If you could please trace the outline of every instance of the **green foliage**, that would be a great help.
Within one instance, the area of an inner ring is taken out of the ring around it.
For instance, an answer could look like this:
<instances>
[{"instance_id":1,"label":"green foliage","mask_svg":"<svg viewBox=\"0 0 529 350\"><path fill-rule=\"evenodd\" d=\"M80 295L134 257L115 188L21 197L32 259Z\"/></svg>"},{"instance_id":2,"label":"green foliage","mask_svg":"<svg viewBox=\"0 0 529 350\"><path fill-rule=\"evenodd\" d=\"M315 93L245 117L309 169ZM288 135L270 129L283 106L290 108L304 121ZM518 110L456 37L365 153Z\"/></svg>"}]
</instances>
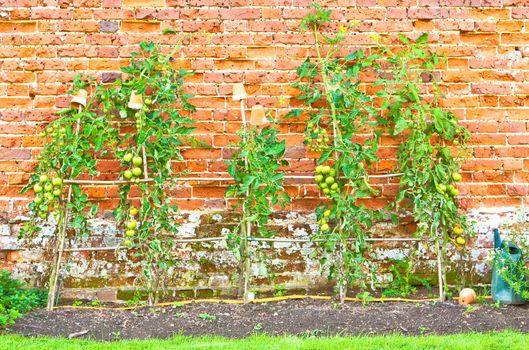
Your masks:
<instances>
[{"instance_id":1,"label":"green foliage","mask_svg":"<svg viewBox=\"0 0 529 350\"><path fill-rule=\"evenodd\" d=\"M317 169L316 181L331 203L322 204L316 211L321 233L317 238L324 238L326 251L337 253L331 264L331 277L336 279L342 301L347 286L354 280L362 285L372 270L364 257L366 236L375 222L383 217L380 211L366 208L360 200L377 194L367 181L370 167L378 161L377 155L381 132L386 130L400 141L396 171L400 173L400 190L390 211L402 209L410 211L417 223L417 235L432 239L436 245L442 244L442 259L446 267L446 246L451 240L461 251L466 243L461 231L470 233L470 226L458 209L456 182L462 180L458 170L467 151L465 144L469 137L469 131L460 125L452 112L442 108L439 102L441 96L435 78L435 70L441 59L427 48L427 33L413 41L400 34L398 45L378 45L368 56L362 49L343 56L342 43L346 37L347 28L341 26L335 35L324 35L321 29L327 30L331 13L317 5L316 10L303 19L302 28L313 32L317 60L307 59L297 70L300 81L294 84L301 92L299 99L304 101L309 119L306 134L310 148L321 152L319 163L332 167L333 179L338 184L336 193L331 193L326 187L327 178ZM360 82L366 73L376 77L374 94L367 94ZM301 117L304 111L298 109L290 112L289 117ZM395 223L398 217L393 214L391 218Z\"/></svg>"},{"instance_id":2,"label":"green foliage","mask_svg":"<svg viewBox=\"0 0 529 350\"><path fill-rule=\"evenodd\" d=\"M386 287L382 293L382 297L407 297L417 292L417 286L422 286L426 288L430 291L431 290L431 286L428 280L414 274L414 269L413 262L409 259L404 260L397 260L392 263L390 267L390 271L393 275L393 279L390 284Z\"/></svg>"},{"instance_id":3,"label":"green foliage","mask_svg":"<svg viewBox=\"0 0 529 350\"><path fill-rule=\"evenodd\" d=\"M383 120L377 116L373 98L365 93L359 83L359 74L364 68L373 64L373 57L364 55L362 51L358 51L342 59L335 57L341 48L340 44L345 38L345 31L341 29L334 37L322 35L320 28L329 21L330 12L317 7L316 12L307 16L303 22L305 27L313 32L318 59L314 61L307 59L297 70L300 81L293 85L302 91L299 99L304 101L309 118L307 129L307 142L312 143L314 138L318 139L325 129L324 135L331 135L328 146L318 142L322 154L317 163L326 165L317 169L318 174L316 178L323 193L331 199L331 203L321 203L316 212L320 226L320 233L313 238L325 240L323 246L326 251L335 255L330 261L330 277L337 280L338 291L341 301L345 296L346 289L353 281L360 282L365 281L371 274L370 263L363 257L366 249L365 238L376 219L381 218L381 212L366 208L359 200L377 192L368 184L367 174L372 164L377 161L378 140L380 135L378 131L373 131ZM300 111L295 110L289 114L295 116L302 115ZM368 134L366 138L356 138L357 134ZM318 176L323 174L327 175L324 183Z\"/></svg>"},{"instance_id":4,"label":"green foliage","mask_svg":"<svg viewBox=\"0 0 529 350\"><path fill-rule=\"evenodd\" d=\"M285 152L285 141L279 141L277 137L278 133L277 125L272 123L263 128L244 125L238 133L240 139L233 154L231 159L227 161L229 175L233 177L235 183L227 188L226 196L237 200L235 207L241 210L242 216L240 223L230 232L229 243L240 262L239 270L240 278L239 293L243 293L246 299L249 285L250 261L249 240L253 237L271 237L275 232L268 230L267 225L274 206L284 207L291 200L283 188L284 173L279 167L288 165L288 162L282 159ZM267 260L265 256L260 259L263 266Z\"/></svg>"},{"instance_id":5,"label":"green foliage","mask_svg":"<svg viewBox=\"0 0 529 350\"><path fill-rule=\"evenodd\" d=\"M131 153L135 156L145 158L149 175L153 182L141 182L136 184L141 193L140 203L133 203L129 199L129 193L134 185L130 183L121 185L119 191L120 203L114 212L119 224L126 225L139 219L134 235L125 241L135 252L135 256L142 258L144 280L151 304L158 301L158 291L163 284L169 269L176 264L173 252L174 242L166 236L175 234L179 231L175 220L179 209L170 203L168 190L174 176L171 166L171 160L182 160L180 152L181 147L188 144L197 145L197 141L188 135L194 130L190 125L192 121L181 111L195 111L194 107L187 102L191 96L183 92L183 80L193 74L189 71L172 69L171 58L177 49L169 54L162 54L158 47L152 43L141 43L141 52L133 54L131 65L122 69L127 75L127 79L121 83L116 81L116 87L104 90L108 95L103 104L107 103L118 111L121 117L136 119L136 132L122 136L115 153L122 160L124 168L132 166L125 156ZM130 110L126 105L132 92L144 95L144 107L138 111ZM138 214L131 215L131 207L138 209Z\"/></svg>"},{"instance_id":6,"label":"green foliage","mask_svg":"<svg viewBox=\"0 0 529 350\"><path fill-rule=\"evenodd\" d=\"M114 157L122 160L122 180L119 184L119 205L114 211L118 225L125 228L125 237L123 244L134 250L134 255L142 258L144 283L151 303L157 301L159 289L167 272L176 263L172 254L173 242L166 235L177 234L178 227L174 220L179 208L169 202L168 190L174 176L171 165L171 160L181 160L180 147L202 145L189 135L193 130L188 114L196 109L187 101L191 96L183 92L183 81L193 73L185 70L175 70L172 66L172 57L179 47L169 54L162 53L159 46L151 42L141 42L139 52L133 52L130 65L121 69L125 78L104 86L94 86L93 79L75 78L73 93L88 86L95 90L88 100L86 107L79 109L70 107L58 112L59 117L48 126L42 135L47 137L36 170L24 192L38 185L44 188L54 177L60 179L61 186L52 185L50 189L62 189L63 179L76 179L85 175L97 176L97 159ZM48 209L53 211L61 223L66 209L70 209L72 218L67 224L79 233L87 234L88 198L79 185L71 185L72 193L71 198L60 195L50 197L47 191L37 193L34 201L30 206L33 215L31 221L25 226L24 234L34 234L47 217ZM128 104L133 94L140 95L144 101L140 109L129 108ZM140 200L133 204L130 192L135 188L140 194ZM90 207L90 215L96 214L97 206ZM43 176L49 177L46 181L41 181ZM147 182L147 172L152 181Z\"/></svg>"},{"instance_id":7,"label":"green foliage","mask_svg":"<svg viewBox=\"0 0 529 350\"><path fill-rule=\"evenodd\" d=\"M212 321L217 319L218 318L214 315L213 315L206 313L202 313L198 315L199 318L203 320Z\"/></svg>"},{"instance_id":8,"label":"green foliage","mask_svg":"<svg viewBox=\"0 0 529 350\"><path fill-rule=\"evenodd\" d=\"M277 297L283 296L287 294L286 285L284 284L274 284L274 296Z\"/></svg>"},{"instance_id":9,"label":"green foliage","mask_svg":"<svg viewBox=\"0 0 529 350\"><path fill-rule=\"evenodd\" d=\"M365 306L370 305L368 304L374 300L374 297L368 291L364 291L357 294L356 297L361 300L362 305Z\"/></svg>"},{"instance_id":10,"label":"green foliage","mask_svg":"<svg viewBox=\"0 0 529 350\"><path fill-rule=\"evenodd\" d=\"M235 184L228 187L225 195L237 198L237 207L245 208L245 217L241 221L241 225L250 222L257 228L257 236L269 236L273 233L268 230L266 225L273 210L273 206L279 205L284 208L290 199L283 187L284 172L279 167L288 165L288 161L282 160L285 150L285 142L277 139L278 132L276 124L264 128L251 127L247 130L242 129L237 133L241 140L237 145L231 159L227 161L229 175L234 178ZM239 228L235 228L234 235L238 232Z\"/></svg>"},{"instance_id":11,"label":"green foliage","mask_svg":"<svg viewBox=\"0 0 529 350\"><path fill-rule=\"evenodd\" d=\"M470 135L467 129L459 125L456 116L451 112L442 108L439 104L440 95L434 71L441 59L427 48L427 34L425 33L414 42L401 35L400 40L401 46L397 49L379 45L379 50L385 62L376 68L382 77L374 84L382 89L376 94L382 101L382 108L391 124L391 134L400 138L398 157L398 170L403 174L400 180L401 190L397 196L396 202L412 209L413 216L419 224L417 233L430 235L435 238L441 230L458 225L465 230L469 230L463 216L459 214L456 198L458 191L454 190L456 182L454 174L458 173L462 162L468 151L465 145ZM424 95L424 91L428 91L428 95Z\"/></svg>"},{"instance_id":12,"label":"green foliage","mask_svg":"<svg viewBox=\"0 0 529 350\"><path fill-rule=\"evenodd\" d=\"M504 242L511 242L521 249L524 258L515 261L509 258L509 255L504 253L504 247L496 248L493 255L492 264L497 270L503 280L518 294L524 299L529 300L529 267L527 267L527 258L529 254L529 210L524 208L519 210L513 219L506 223L504 231L505 238Z\"/></svg>"},{"instance_id":13,"label":"green foliage","mask_svg":"<svg viewBox=\"0 0 529 350\"><path fill-rule=\"evenodd\" d=\"M41 307L46 304L47 295L45 291L36 289L23 289L23 284L21 281L13 279L8 271L0 270L0 326L5 326L14 323L15 320L23 314L28 312L35 308Z\"/></svg>"}]
</instances>

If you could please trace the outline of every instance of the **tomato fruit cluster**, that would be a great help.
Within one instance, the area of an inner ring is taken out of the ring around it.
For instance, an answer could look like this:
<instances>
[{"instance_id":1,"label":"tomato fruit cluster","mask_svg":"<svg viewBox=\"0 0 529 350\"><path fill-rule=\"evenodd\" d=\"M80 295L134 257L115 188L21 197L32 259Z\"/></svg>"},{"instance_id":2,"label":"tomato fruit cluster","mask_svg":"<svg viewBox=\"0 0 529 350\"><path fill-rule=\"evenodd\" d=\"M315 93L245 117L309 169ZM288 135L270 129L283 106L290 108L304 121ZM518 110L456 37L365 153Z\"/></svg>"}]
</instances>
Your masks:
<instances>
[{"instance_id":1,"label":"tomato fruit cluster","mask_svg":"<svg viewBox=\"0 0 529 350\"><path fill-rule=\"evenodd\" d=\"M329 220L331 215L331 211L330 209L327 209L322 213L322 217L316 222L318 223L320 228L320 232L325 232L329 231L330 227L328 221Z\"/></svg>"},{"instance_id":2,"label":"tomato fruit cluster","mask_svg":"<svg viewBox=\"0 0 529 350\"><path fill-rule=\"evenodd\" d=\"M336 181L336 177L337 173L335 169L328 165L318 165L316 168L315 180L319 188L327 198L331 198L335 194L339 191L339 186Z\"/></svg>"},{"instance_id":3,"label":"tomato fruit cluster","mask_svg":"<svg viewBox=\"0 0 529 350\"><path fill-rule=\"evenodd\" d=\"M459 195L459 191L455 186L451 184L447 185L443 184L438 184L437 183L436 188L439 193L444 194L448 197L448 196L455 197ZM459 182L462 178L461 174L457 173L453 173L451 177L455 182Z\"/></svg>"},{"instance_id":4,"label":"tomato fruit cluster","mask_svg":"<svg viewBox=\"0 0 529 350\"><path fill-rule=\"evenodd\" d=\"M132 153L133 152L129 152L124 155L122 159L123 163L129 167L123 173L123 177L127 180L138 183L140 182L140 177L143 172L140 166L144 163L141 157Z\"/></svg>"},{"instance_id":5,"label":"tomato fruit cluster","mask_svg":"<svg viewBox=\"0 0 529 350\"><path fill-rule=\"evenodd\" d=\"M66 128L52 123L47 129L40 132L40 137L44 137L48 136L55 140L57 145L60 146L64 146L65 144Z\"/></svg>"},{"instance_id":6,"label":"tomato fruit cluster","mask_svg":"<svg viewBox=\"0 0 529 350\"><path fill-rule=\"evenodd\" d=\"M54 177L50 180L47 174L41 174L38 181L33 187L35 194L32 206L32 210L42 219L47 219L50 210L58 207L63 186L63 180L59 177Z\"/></svg>"},{"instance_id":7,"label":"tomato fruit cluster","mask_svg":"<svg viewBox=\"0 0 529 350\"><path fill-rule=\"evenodd\" d=\"M126 229L125 234L126 238L123 242L125 246L130 247L132 246L132 240L133 238L136 234L136 230L138 226L138 222L136 221L135 217L139 212L139 211L136 207L132 206L129 209L129 220L125 223L126 227Z\"/></svg>"},{"instance_id":8,"label":"tomato fruit cluster","mask_svg":"<svg viewBox=\"0 0 529 350\"><path fill-rule=\"evenodd\" d=\"M306 142L308 146L311 151L323 152L329 147L330 139L327 130L318 126L314 126L314 123L309 123L307 128L306 137Z\"/></svg>"},{"instance_id":9,"label":"tomato fruit cluster","mask_svg":"<svg viewBox=\"0 0 529 350\"><path fill-rule=\"evenodd\" d=\"M452 231L455 236L455 242L456 246L460 247L465 245L466 244L466 240L463 236L464 231L463 231L462 227L458 225L454 225Z\"/></svg>"}]
</instances>

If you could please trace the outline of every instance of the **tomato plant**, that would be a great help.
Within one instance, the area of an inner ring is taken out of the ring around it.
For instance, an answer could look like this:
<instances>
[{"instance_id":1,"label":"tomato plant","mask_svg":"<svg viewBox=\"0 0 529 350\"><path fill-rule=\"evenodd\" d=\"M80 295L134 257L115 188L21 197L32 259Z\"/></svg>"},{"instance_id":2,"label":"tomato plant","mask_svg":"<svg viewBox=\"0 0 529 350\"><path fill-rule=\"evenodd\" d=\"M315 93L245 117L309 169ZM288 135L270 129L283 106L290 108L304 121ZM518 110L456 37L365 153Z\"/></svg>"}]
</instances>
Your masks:
<instances>
[{"instance_id":1,"label":"tomato plant","mask_svg":"<svg viewBox=\"0 0 529 350\"><path fill-rule=\"evenodd\" d=\"M74 91L89 86L96 90L83 108L70 107L58 112L59 116L41 135L47 138L34 175L24 191L34 188L35 198L30 206L33 215L31 221L26 225L24 233L29 234L37 231L48 210L54 210L59 219L59 226L65 220L64 213L67 208L74 218L66 224L84 233L88 232L86 209L89 197L83 193L79 184L71 184L72 193L65 198L62 194L62 185L65 179L74 180L85 174L97 176L97 157L118 157L123 165L120 181L114 181L119 187L119 204L114 212L118 225L124 229L124 245L132 249L133 254L140 257L143 265L143 281L151 304L157 302L160 288L175 262L172 252L173 243L170 237L178 232L175 217L179 209L170 202L167 192L174 176L171 160L181 160L180 149L185 146L194 146L199 143L190 135L193 129L187 113L194 111L194 107L188 103L189 95L183 92L183 80L193 73L189 71L172 69L172 56L178 48L168 54L162 53L159 46L153 43L140 43L140 51L132 54L131 64L121 69L125 78L104 86L96 86L92 79L85 83L79 76L74 82ZM139 199L131 198L130 191L135 185L141 194ZM123 132L127 127L132 131ZM95 205L91 212L95 215Z\"/></svg>"},{"instance_id":2,"label":"tomato plant","mask_svg":"<svg viewBox=\"0 0 529 350\"><path fill-rule=\"evenodd\" d=\"M469 130L459 125L454 113L441 107L439 102L441 97L435 77L435 70L440 58L426 47L427 39L426 33L413 42L401 34L397 47L379 44L367 56L361 49L340 57L342 45L348 29L342 26L336 34L327 34L331 13L316 5L316 11L303 18L302 28L313 32L317 60L307 59L297 70L300 81L294 84L301 92L300 99L304 100L309 117L306 134L309 148L321 152L315 178L319 188L330 201L321 204L316 211L324 246L337 255L332 263L331 276L336 278L339 297L343 302L347 286L354 281L362 282L370 270L368 261L364 259L365 237L376 220L390 216L395 223L398 218L397 214L385 215L380 211L367 208L358 200L377 194L367 181L370 166L377 161L377 153L381 132L387 130L393 136L401 139L396 169L400 174L400 191L389 210L403 209L410 211L417 224L417 235L433 240L439 251L443 272L439 282L446 287L446 246L450 241L461 251L467 243L464 234L470 232L470 226L458 208L456 183L462 180L459 170L467 149L465 145L469 138ZM361 74L372 73L378 78L373 85L379 91L368 95L361 84ZM293 110L289 115L300 116L303 110Z\"/></svg>"},{"instance_id":3,"label":"tomato plant","mask_svg":"<svg viewBox=\"0 0 529 350\"><path fill-rule=\"evenodd\" d=\"M329 261L331 266L330 277L337 280L337 291L340 301L344 301L348 287L353 281L360 282L372 277L370 262L363 257L366 249L365 239L375 220L381 217L381 211L368 209L359 199L366 198L376 192L368 183L368 170L377 159L379 132L374 130L383 119L377 117L372 97L363 92L358 81L358 74L367 66L372 65L372 57L364 57L362 51L355 52L342 59L336 57L346 36L346 29L342 27L336 35L325 35L322 30L329 21L331 12L317 7L316 12L305 17L302 22L303 29L311 31L314 36L317 59L313 60L307 59L297 70L300 81L294 84L302 93L300 97L306 104L309 120L306 133L308 143L312 149L321 152L316 169L315 180L323 195L331 200L320 204L316 211L320 231L314 238L323 240L325 250L334 256ZM303 110L294 110L289 115L300 115ZM354 137L359 134L367 134L364 139Z\"/></svg>"},{"instance_id":4,"label":"tomato plant","mask_svg":"<svg viewBox=\"0 0 529 350\"><path fill-rule=\"evenodd\" d=\"M237 198L236 207L242 211L241 222L230 232L230 240L236 248L235 252L241 264L239 268L240 274L240 292L247 301L247 297L250 269L250 259L249 242L252 237L270 237L275 233L268 229L267 225L274 206L278 205L284 208L290 199L283 187L284 172L279 168L289 164L282 158L285 152L285 140L279 141L277 137L278 133L277 126L274 122L263 128L248 125L244 125L238 132L240 140L236 146L236 150L228 162L228 172L234 179L235 183L227 188L226 197Z\"/></svg>"},{"instance_id":5,"label":"tomato plant","mask_svg":"<svg viewBox=\"0 0 529 350\"><path fill-rule=\"evenodd\" d=\"M470 135L468 130L459 124L457 117L449 110L443 108L440 103L441 95L435 75L435 69L442 61L438 55L427 48L428 35L425 33L413 41L399 34L398 50L388 45L378 45L378 52L381 56L381 64L376 66L380 79L374 84L382 88L376 95L381 101L381 111L389 121L391 134L400 139L397 160L397 171L401 173L400 182L400 191L396 197L394 209L400 207L410 210L417 224L417 235L431 239L438 248L443 269L440 283L446 288L447 245L450 241L461 252L467 243L464 235L470 235L471 227L459 209L457 182L463 180L459 171L462 162L468 154L466 144Z\"/></svg>"}]
</instances>

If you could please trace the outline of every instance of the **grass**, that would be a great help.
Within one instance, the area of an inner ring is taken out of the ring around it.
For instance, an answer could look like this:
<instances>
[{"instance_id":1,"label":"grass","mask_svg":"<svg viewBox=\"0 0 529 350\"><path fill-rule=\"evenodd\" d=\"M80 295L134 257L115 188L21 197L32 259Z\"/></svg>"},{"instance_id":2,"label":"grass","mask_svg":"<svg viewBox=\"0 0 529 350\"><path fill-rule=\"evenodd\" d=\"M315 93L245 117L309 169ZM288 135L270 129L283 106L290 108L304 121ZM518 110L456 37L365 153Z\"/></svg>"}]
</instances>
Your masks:
<instances>
[{"instance_id":1,"label":"grass","mask_svg":"<svg viewBox=\"0 0 529 350\"><path fill-rule=\"evenodd\" d=\"M59 338L28 338L12 335L0 335L0 349L20 350L72 350L76 349L89 350L144 350L196 349L205 350L210 349L273 350L277 349L330 350L338 349L342 350L351 349L360 350L411 349L415 350L440 349L460 350L485 349L489 350L500 349L518 350L517 349L528 349L529 335L511 332L503 332L499 333L477 334L466 334L443 336L428 336L410 337L395 335L390 336L362 337L334 337L330 338L306 337L273 337L265 335L258 335L243 339L231 339L216 337L208 337L196 338L179 336L166 340L138 340L111 342L113 343L82 340L71 340Z\"/></svg>"}]
</instances>

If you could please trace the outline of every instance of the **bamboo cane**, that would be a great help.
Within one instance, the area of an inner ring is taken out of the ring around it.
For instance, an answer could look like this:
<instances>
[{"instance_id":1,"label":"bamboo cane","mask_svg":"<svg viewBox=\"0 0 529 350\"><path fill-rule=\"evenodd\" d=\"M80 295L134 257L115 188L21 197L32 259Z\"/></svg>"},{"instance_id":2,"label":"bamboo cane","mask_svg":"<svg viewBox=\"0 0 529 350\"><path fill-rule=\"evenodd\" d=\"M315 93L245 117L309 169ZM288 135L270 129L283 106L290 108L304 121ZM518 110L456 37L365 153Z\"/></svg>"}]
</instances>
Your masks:
<instances>
[{"instance_id":1,"label":"bamboo cane","mask_svg":"<svg viewBox=\"0 0 529 350\"><path fill-rule=\"evenodd\" d=\"M62 255L63 255L66 236L66 231L68 226L70 210L67 205L71 202L72 192L72 187L71 184L68 188L68 192L66 201L64 205L64 210L60 214L60 218L58 222L59 229L57 238L58 242L58 252L56 249L57 256L56 260L52 267L52 271L50 277L49 289L47 305L47 310L52 311L54 307L58 281L59 273L61 266ZM78 136L80 129L80 120L78 116L76 123L76 131L75 135ZM79 104L79 113L81 112L82 108L81 104Z\"/></svg>"},{"instance_id":2,"label":"bamboo cane","mask_svg":"<svg viewBox=\"0 0 529 350\"><path fill-rule=\"evenodd\" d=\"M248 239L251 235L251 224L249 221L245 221L244 226L242 230L242 241L244 262L243 271L244 275L243 290L243 299L246 304L248 301L249 277L251 261L250 263L249 248ZM243 126L243 142L246 143L247 141L247 123L245 115L245 110L244 99L240 99L240 104L241 114ZM248 216L246 202L243 202L243 218L247 220ZM249 164L246 155L244 160L246 171L248 171ZM250 194L248 188L246 191L246 197L249 198Z\"/></svg>"},{"instance_id":3,"label":"bamboo cane","mask_svg":"<svg viewBox=\"0 0 529 350\"><path fill-rule=\"evenodd\" d=\"M63 181L66 184L96 185L117 185L121 184L134 183L133 181L129 180L87 180L67 179ZM172 180L178 182L201 181L207 182L208 181L233 181L233 177L177 177ZM402 173L392 173L388 174L378 174L368 175L369 178L387 178L398 177L402 176ZM302 179L312 180L314 179L314 175L287 175L283 177L286 179L297 179L304 180ZM144 176L144 179L140 179L140 182L152 182L155 180Z\"/></svg>"},{"instance_id":4,"label":"bamboo cane","mask_svg":"<svg viewBox=\"0 0 529 350\"><path fill-rule=\"evenodd\" d=\"M438 281L439 287L439 301L441 301L441 302L445 300L444 292L443 277L442 265L441 260L441 253L440 248L438 240L436 243L437 257Z\"/></svg>"}]
</instances>

